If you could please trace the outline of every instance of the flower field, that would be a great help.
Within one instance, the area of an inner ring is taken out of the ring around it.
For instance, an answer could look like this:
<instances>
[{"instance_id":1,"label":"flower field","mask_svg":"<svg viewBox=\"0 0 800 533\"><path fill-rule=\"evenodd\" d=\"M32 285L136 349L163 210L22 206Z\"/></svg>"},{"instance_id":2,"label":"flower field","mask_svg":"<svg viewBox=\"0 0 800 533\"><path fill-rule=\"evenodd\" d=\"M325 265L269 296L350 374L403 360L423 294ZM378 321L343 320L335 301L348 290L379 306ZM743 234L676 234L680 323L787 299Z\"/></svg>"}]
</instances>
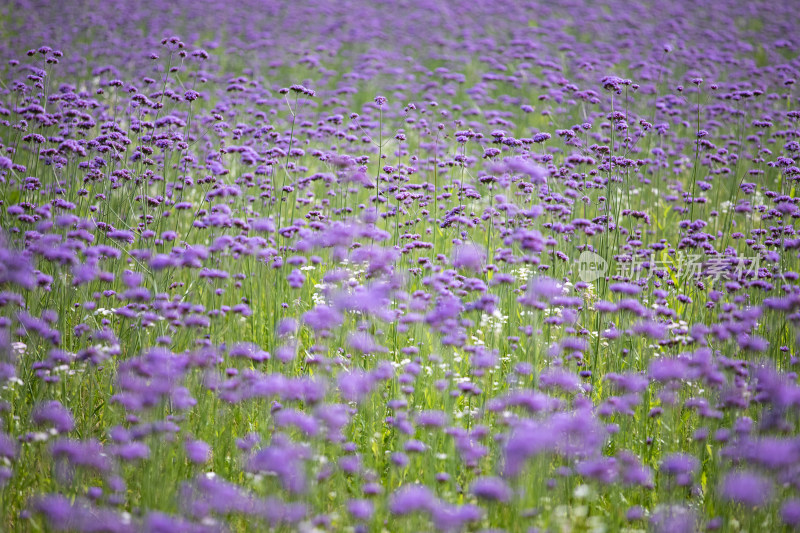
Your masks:
<instances>
[{"instance_id":1,"label":"flower field","mask_svg":"<svg viewBox=\"0 0 800 533\"><path fill-rule=\"evenodd\" d=\"M0 531L154 532L281 531L324 532L595 532L794 531L800 529L800 259L800 103L800 12L792 2L635 2L365 2L66 1L62 3L21 0L0 7Z\"/></svg>"}]
</instances>

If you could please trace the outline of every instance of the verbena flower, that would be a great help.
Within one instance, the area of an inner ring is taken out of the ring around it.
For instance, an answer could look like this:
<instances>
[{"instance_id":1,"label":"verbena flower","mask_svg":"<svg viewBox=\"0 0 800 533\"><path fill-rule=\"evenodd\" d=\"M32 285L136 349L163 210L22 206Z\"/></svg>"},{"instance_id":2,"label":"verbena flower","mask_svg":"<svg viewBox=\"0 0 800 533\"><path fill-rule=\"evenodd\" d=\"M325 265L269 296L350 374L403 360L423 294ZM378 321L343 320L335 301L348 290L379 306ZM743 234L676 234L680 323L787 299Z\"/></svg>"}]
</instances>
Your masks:
<instances>
[{"instance_id":1,"label":"verbena flower","mask_svg":"<svg viewBox=\"0 0 800 533\"><path fill-rule=\"evenodd\" d=\"M479 498L491 501L507 502L511 498L512 492L506 483L501 478L495 477L482 477L475 480L470 487L470 492Z\"/></svg>"},{"instance_id":2,"label":"verbena flower","mask_svg":"<svg viewBox=\"0 0 800 533\"><path fill-rule=\"evenodd\" d=\"M772 492L772 484L769 479L753 471L743 470L729 473L722 479L720 493L723 498L752 507L762 506L770 500Z\"/></svg>"}]
</instances>

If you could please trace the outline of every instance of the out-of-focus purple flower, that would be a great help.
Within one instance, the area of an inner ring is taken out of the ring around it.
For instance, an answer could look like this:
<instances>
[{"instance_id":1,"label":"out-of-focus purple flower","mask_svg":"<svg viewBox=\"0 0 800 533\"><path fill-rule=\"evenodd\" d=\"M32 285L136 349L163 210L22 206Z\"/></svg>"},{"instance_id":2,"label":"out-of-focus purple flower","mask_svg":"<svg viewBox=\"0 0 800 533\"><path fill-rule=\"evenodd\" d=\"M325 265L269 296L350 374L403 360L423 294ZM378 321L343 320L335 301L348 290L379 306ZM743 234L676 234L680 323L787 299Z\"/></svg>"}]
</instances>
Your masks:
<instances>
[{"instance_id":1,"label":"out-of-focus purple flower","mask_svg":"<svg viewBox=\"0 0 800 533\"><path fill-rule=\"evenodd\" d=\"M18 451L18 444L11 436L4 433L0 431L0 457L11 460L16 458Z\"/></svg>"},{"instance_id":2,"label":"out-of-focus purple flower","mask_svg":"<svg viewBox=\"0 0 800 533\"><path fill-rule=\"evenodd\" d=\"M481 499L492 501L506 502L510 500L512 493L510 488L502 478L490 476L487 476L475 479L470 488L470 492L477 497Z\"/></svg>"},{"instance_id":3,"label":"out-of-focus purple flower","mask_svg":"<svg viewBox=\"0 0 800 533\"><path fill-rule=\"evenodd\" d=\"M355 350L366 354L385 353L389 350L386 347L379 345L369 333L365 332L351 332L347 338L347 342L350 347Z\"/></svg>"},{"instance_id":4,"label":"out-of-focus purple flower","mask_svg":"<svg viewBox=\"0 0 800 533\"><path fill-rule=\"evenodd\" d=\"M504 160L507 172L514 174L523 174L527 176L534 185L542 185L546 184L549 173L546 168L529 160L519 157L511 157Z\"/></svg>"},{"instance_id":5,"label":"out-of-focus purple flower","mask_svg":"<svg viewBox=\"0 0 800 533\"><path fill-rule=\"evenodd\" d=\"M287 276L287 280L291 288L296 289L302 288L305 281L305 277L299 269L293 269Z\"/></svg>"},{"instance_id":6,"label":"out-of-focus purple flower","mask_svg":"<svg viewBox=\"0 0 800 533\"><path fill-rule=\"evenodd\" d=\"M800 525L800 499L787 499L781 507L780 513L781 519L784 524L794 527Z\"/></svg>"},{"instance_id":7,"label":"out-of-focus purple flower","mask_svg":"<svg viewBox=\"0 0 800 533\"><path fill-rule=\"evenodd\" d=\"M653 488L653 474L649 466L643 465L633 453L626 450L621 450L617 455L619 463L619 469L621 481L625 484L645 487L648 488Z\"/></svg>"},{"instance_id":8,"label":"out-of-focus purple flower","mask_svg":"<svg viewBox=\"0 0 800 533\"><path fill-rule=\"evenodd\" d=\"M642 507L638 505L634 505L629 508L626 513L626 521L634 521L641 520L645 515L645 511Z\"/></svg>"},{"instance_id":9,"label":"out-of-focus purple flower","mask_svg":"<svg viewBox=\"0 0 800 533\"><path fill-rule=\"evenodd\" d=\"M650 524L654 532L659 533L693 533L697 531L697 518L693 511L685 507L677 505L668 505L657 509L652 515L650 519Z\"/></svg>"},{"instance_id":10,"label":"out-of-focus purple flower","mask_svg":"<svg viewBox=\"0 0 800 533\"><path fill-rule=\"evenodd\" d=\"M116 446L112 448L113 454L123 461L128 462L146 460L150 455L150 450L146 443L140 442L128 442Z\"/></svg>"},{"instance_id":11,"label":"out-of-focus purple flower","mask_svg":"<svg viewBox=\"0 0 800 533\"><path fill-rule=\"evenodd\" d=\"M420 511L431 511L438 500L434 494L424 485L404 485L397 490L390 498L389 503L389 509L391 513L398 515L403 515Z\"/></svg>"},{"instance_id":12,"label":"out-of-focus purple flower","mask_svg":"<svg viewBox=\"0 0 800 533\"><path fill-rule=\"evenodd\" d=\"M228 353L230 357L239 358L237 357L246 358L258 362L264 361L270 359L270 354L254 344L250 343L237 343L230 348Z\"/></svg>"},{"instance_id":13,"label":"out-of-focus purple flower","mask_svg":"<svg viewBox=\"0 0 800 533\"><path fill-rule=\"evenodd\" d=\"M455 247L453 250L452 265L456 268L461 268L478 272L482 270L485 254L479 247L473 244L463 244Z\"/></svg>"},{"instance_id":14,"label":"out-of-focus purple flower","mask_svg":"<svg viewBox=\"0 0 800 533\"><path fill-rule=\"evenodd\" d=\"M610 484L615 481L618 475L618 463L616 459L612 457L601 457L597 458L591 458L578 462L575 467L576 472L585 478L596 480L603 484Z\"/></svg>"},{"instance_id":15,"label":"out-of-focus purple flower","mask_svg":"<svg viewBox=\"0 0 800 533\"><path fill-rule=\"evenodd\" d=\"M337 379L339 390L344 398L349 401L362 401L372 390L375 380L371 374L358 370L354 370L347 372L340 372Z\"/></svg>"},{"instance_id":16,"label":"out-of-focus purple flower","mask_svg":"<svg viewBox=\"0 0 800 533\"><path fill-rule=\"evenodd\" d=\"M92 439L83 441L68 439L60 439L53 442L51 449L52 456L57 459L63 459L73 466L82 466L92 468L101 471L105 471L109 469L111 464L103 450L102 445L97 441Z\"/></svg>"},{"instance_id":17,"label":"out-of-focus purple flower","mask_svg":"<svg viewBox=\"0 0 800 533\"><path fill-rule=\"evenodd\" d=\"M295 426L308 436L315 436L319 431L319 426L315 418L300 411L295 409L282 409L274 415L276 426L280 427Z\"/></svg>"},{"instance_id":18,"label":"out-of-focus purple flower","mask_svg":"<svg viewBox=\"0 0 800 533\"><path fill-rule=\"evenodd\" d=\"M699 461L695 456L684 453L673 453L664 458L660 466L660 470L666 474L675 478L677 484L681 486L686 486L690 484L694 475L698 470L700 465Z\"/></svg>"},{"instance_id":19,"label":"out-of-focus purple flower","mask_svg":"<svg viewBox=\"0 0 800 533\"><path fill-rule=\"evenodd\" d=\"M620 293L626 295L632 295L639 294L642 289L637 285L630 283L612 283L608 288L613 292Z\"/></svg>"},{"instance_id":20,"label":"out-of-focus purple flower","mask_svg":"<svg viewBox=\"0 0 800 533\"><path fill-rule=\"evenodd\" d=\"M768 502L772 494L772 482L764 476L758 473L751 471L743 470L726 474L722 481L720 493L723 498L752 507L762 506Z\"/></svg>"},{"instance_id":21,"label":"out-of-focus purple flower","mask_svg":"<svg viewBox=\"0 0 800 533\"><path fill-rule=\"evenodd\" d=\"M323 305L318 305L313 309L303 314L303 321L310 327L318 333L328 331L341 325L343 318L341 314L334 309Z\"/></svg>"},{"instance_id":22,"label":"out-of-focus purple flower","mask_svg":"<svg viewBox=\"0 0 800 533\"><path fill-rule=\"evenodd\" d=\"M563 369L554 367L546 370L541 373L539 380L540 387L544 389L553 388L558 388L569 393L575 393L579 391L581 386L581 382L579 376L573 373Z\"/></svg>"},{"instance_id":23,"label":"out-of-focus purple flower","mask_svg":"<svg viewBox=\"0 0 800 533\"><path fill-rule=\"evenodd\" d=\"M211 457L211 446L202 440L188 440L184 446L187 458L191 463L202 464L208 462Z\"/></svg>"},{"instance_id":24,"label":"out-of-focus purple flower","mask_svg":"<svg viewBox=\"0 0 800 533\"><path fill-rule=\"evenodd\" d=\"M462 531L468 523L479 521L483 515L481 510L478 506L470 504L460 505L451 505L444 502L435 502L432 511L432 520L438 531Z\"/></svg>"},{"instance_id":25,"label":"out-of-focus purple flower","mask_svg":"<svg viewBox=\"0 0 800 533\"><path fill-rule=\"evenodd\" d=\"M657 340L664 339L667 335L667 329L665 325L654 321L639 321L630 328L635 334L645 336Z\"/></svg>"},{"instance_id":26,"label":"out-of-focus purple flower","mask_svg":"<svg viewBox=\"0 0 800 533\"><path fill-rule=\"evenodd\" d=\"M35 407L32 414L32 418L35 423L41 425L49 424L59 433L66 433L73 430L75 426L74 420L71 412L58 401L52 400Z\"/></svg>"},{"instance_id":27,"label":"out-of-focus purple flower","mask_svg":"<svg viewBox=\"0 0 800 533\"><path fill-rule=\"evenodd\" d=\"M271 472L277 475L285 489L295 493L304 493L307 488L304 461L309 457L310 449L292 442L283 435L276 435L271 445L253 454L247 462L247 469L254 472Z\"/></svg>"},{"instance_id":28,"label":"out-of-focus purple flower","mask_svg":"<svg viewBox=\"0 0 800 533\"><path fill-rule=\"evenodd\" d=\"M347 505L348 511L355 519L365 521L370 519L374 511L374 506L371 501L363 499L351 499Z\"/></svg>"},{"instance_id":29,"label":"out-of-focus purple flower","mask_svg":"<svg viewBox=\"0 0 800 533\"><path fill-rule=\"evenodd\" d=\"M589 410L582 409L569 413L556 413L542 420L523 420L517 425L505 444L504 455L505 460L504 469L505 475L516 476L521 472L527 459L544 453L555 452L567 458L586 457L598 454L607 436L606 430Z\"/></svg>"},{"instance_id":30,"label":"out-of-focus purple flower","mask_svg":"<svg viewBox=\"0 0 800 533\"><path fill-rule=\"evenodd\" d=\"M66 531L108 531L116 533L134 532L138 529L136 523L131 521L130 517L111 509L94 506L87 500L80 498L74 501L63 495L49 494L35 498L33 508L44 516L51 527Z\"/></svg>"},{"instance_id":31,"label":"out-of-focus purple flower","mask_svg":"<svg viewBox=\"0 0 800 533\"><path fill-rule=\"evenodd\" d=\"M417 414L416 419L417 425L424 427L442 427L447 421L447 415L443 411L433 410L426 410L428 411L423 411Z\"/></svg>"},{"instance_id":32,"label":"out-of-focus purple flower","mask_svg":"<svg viewBox=\"0 0 800 533\"><path fill-rule=\"evenodd\" d=\"M531 280L528 284L528 293L538 299L549 301L563 294L563 285L552 278L542 276Z\"/></svg>"},{"instance_id":33,"label":"out-of-focus purple flower","mask_svg":"<svg viewBox=\"0 0 800 533\"><path fill-rule=\"evenodd\" d=\"M280 320L276 327L276 335L283 336L297 332L298 326L297 320L291 317L287 317Z\"/></svg>"},{"instance_id":34,"label":"out-of-focus purple flower","mask_svg":"<svg viewBox=\"0 0 800 533\"><path fill-rule=\"evenodd\" d=\"M393 452L390 457L392 463L397 467L401 469L407 467L410 461L408 456L402 452Z\"/></svg>"},{"instance_id":35,"label":"out-of-focus purple flower","mask_svg":"<svg viewBox=\"0 0 800 533\"><path fill-rule=\"evenodd\" d=\"M190 533L217 533L218 527L214 524L201 524L192 522L182 517L169 515L154 511L147 514L143 522L144 530L150 533L172 533L178 531Z\"/></svg>"}]
</instances>

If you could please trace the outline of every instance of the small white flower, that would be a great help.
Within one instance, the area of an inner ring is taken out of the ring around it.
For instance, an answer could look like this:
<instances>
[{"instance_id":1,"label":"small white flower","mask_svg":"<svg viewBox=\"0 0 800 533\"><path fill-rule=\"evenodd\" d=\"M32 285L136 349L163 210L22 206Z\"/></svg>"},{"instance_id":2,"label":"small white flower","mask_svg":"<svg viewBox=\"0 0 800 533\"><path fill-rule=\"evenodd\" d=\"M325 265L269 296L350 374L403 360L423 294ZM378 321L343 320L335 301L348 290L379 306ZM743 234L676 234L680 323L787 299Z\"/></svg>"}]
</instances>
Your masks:
<instances>
[{"instance_id":1,"label":"small white flower","mask_svg":"<svg viewBox=\"0 0 800 533\"><path fill-rule=\"evenodd\" d=\"M576 499L583 499L587 498L591 495L592 491L591 486L584 484L582 484L577 486L574 490L573 494Z\"/></svg>"}]
</instances>

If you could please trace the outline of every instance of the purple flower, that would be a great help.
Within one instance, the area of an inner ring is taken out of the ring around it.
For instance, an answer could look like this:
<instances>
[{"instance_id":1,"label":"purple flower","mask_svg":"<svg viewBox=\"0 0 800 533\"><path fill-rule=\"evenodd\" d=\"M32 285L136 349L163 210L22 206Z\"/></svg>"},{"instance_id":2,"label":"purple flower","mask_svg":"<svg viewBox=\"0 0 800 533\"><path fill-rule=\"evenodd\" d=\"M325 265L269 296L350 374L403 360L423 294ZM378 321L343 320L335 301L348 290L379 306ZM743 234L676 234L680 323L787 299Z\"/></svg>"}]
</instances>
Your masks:
<instances>
[{"instance_id":1,"label":"purple flower","mask_svg":"<svg viewBox=\"0 0 800 533\"><path fill-rule=\"evenodd\" d=\"M271 472L277 475L283 486L287 490L294 493L305 493L307 485L304 462L309 456L309 451L306 447L293 443L283 435L279 434L274 437L271 445L253 454L247 462L247 470L255 472Z\"/></svg>"},{"instance_id":2,"label":"purple flower","mask_svg":"<svg viewBox=\"0 0 800 533\"><path fill-rule=\"evenodd\" d=\"M610 484L616 480L618 473L618 467L617 460L612 457L602 457L600 458L587 459L576 464L575 471L583 477L596 480L604 484Z\"/></svg>"},{"instance_id":3,"label":"purple flower","mask_svg":"<svg viewBox=\"0 0 800 533\"><path fill-rule=\"evenodd\" d=\"M480 508L474 505L469 504L461 505L451 505L444 502L436 502L432 510L432 520L438 531L462 531L467 523L479 521L482 517L482 512Z\"/></svg>"},{"instance_id":4,"label":"purple flower","mask_svg":"<svg viewBox=\"0 0 800 533\"><path fill-rule=\"evenodd\" d=\"M629 283L612 283L608 288L613 292L617 292L626 295L633 295L641 293L641 288L637 285Z\"/></svg>"},{"instance_id":5,"label":"purple flower","mask_svg":"<svg viewBox=\"0 0 800 533\"><path fill-rule=\"evenodd\" d=\"M694 371L690 368L688 359L684 358L665 358L652 359L649 368L649 376L656 381L664 382L685 380L693 377Z\"/></svg>"},{"instance_id":6,"label":"purple flower","mask_svg":"<svg viewBox=\"0 0 800 533\"><path fill-rule=\"evenodd\" d=\"M0 240L0 285L8 283L8 284L15 285L28 289L33 289L36 285L36 280L33 274L34 270L29 256L7 248L2 240Z\"/></svg>"},{"instance_id":7,"label":"purple flower","mask_svg":"<svg viewBox=\"0 0 800 533\"><path fill-rule=\"evenodd\" d=\"M206 526L188 521L184 518L165 514L160 512L155 511L147 514L144 520L144 530L153 533L171 533L175 531L184 531L188 533L212 533L214 530L213 526Z\"/></svg>"},{"instance_id":8,"label":"purple flower","mask_svg":"<svg viewBox=\"0 0 800 533\"><path fill-rule=\"evenodd\" d=\"M437 501L436 497L427 487L420 485L403 485L390 497L389 504L390 512L397 515L403 515L419 511L431 511Z\"/></svg>"},{"instance_id":9,"label":"purple flower","mask_svg":"<svg viewBox=\"0 0 800 533\"><path fill-rule=\"evenodd\" d=\"M539 379L540 387L544 389L553 388L558 388L569 393L575 393L579 391L581 386L581 382L579 376L566 370L559 368L551 368L542 372Z\"/></svg>"},{"instance_id":10,"label":"purple flower","mask_svg":"<svg viewBox=\"0 0 800 533\"><path fill-rule=\"evenodd\" d=\"M384 353L388 352L387 348L378 344L370 334L366 332L351 332L347 338L347 344L354 350L367 354Z\"/></svg>"},{"instance_id":11,"label":"purple flower","mask_svg":"<svg viewBox=\"0 0 800 533\"><path fill-rule=\"evenodd\" d=\"M106 531L118 533L133 532L138 528L131 522L130 517L111 509L94 506L87 500L80 498L73 501L65 496L53 494L36 497L33 504L34 509L45 517L50 526L58 530L81 531Z\"/></svg>"},{"instance_id":12,"label":"purple flower","mask_svg":"<svg viewBox=\"0 0 800 533\"><path fill-rule=\"evenodd\" d=\"M528 285L528 292L537 299L543 299L549 301L563 294L563 286L554 279L546 277L540 277L531 281Z\"/></svg>"},{"instance_id":13,"label":"purple flower","mask_svg":"<svg viewBox=\"0 0 800 533\"><path fill-rule=\"evenodd\" d=\"M287 275L287 280L290 287L294 289L298 289L302 287L305 281L305 277L299 269L293 269L291 273Z\"/></svg>"},{"instance_id":14,"label":"purple flower","mask_svg":"<svg viewBox=\"0 0 800 533\"><path fill-rule=\"evenodd\" d=\"M300 411L295 409L283 409L274 414L276 427L285 427L291 425L296 427L308 436L315 436L319 431L319 425L315 418Z\"/></svg>"},{"instance_id":15,"label":"purple flower","mask_svg":"<svg viewBox=\"0 0 800 533\"><path fill-rule=\"evenodd\" d=\"M477 478L472 484L469 491L478 498L491 501L508 502L512 495L512 491L505 481L498 477L487 476L485 477Z\"/></svg>"},{"instance_id":16,"label":"purple flower","mask_svg":"<svg viewBox=\"0 0 800 533\"><path fill-rule=\"evenodd\" d=\"M16 458L18 451L18 445L16 441L10 436L4 433L0 432L0 457L8 459L12 459Z\"/></svg>"},{"instance_id":17,"label":"purple flower","mask_svg":"<svg viewBox=\"0 0 800 533\"><path fill-rule=\"evenodd\" d=\"M278 347L275 351L275 355L278 360L283 363L288 363L295 359L297 352L297 345L293 342L291 340L288 344L282 345Z\"/></svg>"},{"instance_id":18,"label":"purple flower","mask_svg":"<svg viewBox=\"0 0 800 533\"><path fill-rule=\"evenodd\" d=\"M452 265L456 268L461 268L477 272L481 272L485 254L478 246L471 244L463 244L454 248L453 251Z\"/></svg>"},{"instance_id":19,"label":"purple flower","mask_svg":"<svg viewBox=\"0 0 800 533\"><path fill-rule=\"evenodd\" d=\"M410 439L404 443L404 450L409 453L421 453L425 451L427 447L424 443L418 440L414 439Z\"/></svg>"},{"instance_id":20,"label":"purple flower","mask_svg":"<svg viewBox=\"0 0 800 533\"><path fill-rule=\"evenodd\" d=\"M641 520L645 515L645 510L641 506L635 505L627 509L626 516L626 521L634 521Z\"/></svg>"},{"instance_id":21,"label":"purple flower","mask_svg":"<svg viewBox=\"0 0 800 533\"><path fill-rule=\"evenodd\" d=\"M566 458L586 457L599 453L607 434L605 429L588 410L583 409L568 413L556 413L543 420L521 420L505 444L504 454L505 460L504 471L505 475L516 476L521 472L527 459L544 453L555 452Z\"/></svg>"},{"instance_id":22,"label":"purple flower","mask_svg":"<svg viewBox=\"0 0 800 533\"><path fill-rule=\"evenodd\" d=\"M333 329L341 325L343 318L339 312L332 308L322 305L318 305L313 309L303 314L303 322L313 329L318 333Z\"/></svg>"},{"instance_id":23,"label":"purple flower","mask_svg":"<svg viewBox=\"0 0 800 533\"><path fill-rule=\"evenodd\" d=\"M667 329L665 325L654 321L640 321L633 325L631 329L635 334L644 336L659 340L665 338L667 335Z\"/></svg>"},{"instance_id":24,"label":"purple flower","mask_svg":"<svg viewBox=\"0 0 800 533\"><path fill-rule=\"evenodd\" d=\"M58 433L66 433L73 430L75 426L74 420L70 411L59 402L55 400L36 406L33 411L32 418L35 423L41 425L50 424Z\"/></svg>"},{"instance_id":25,"label":"purple flower","mask_svg":"<svg viewBox=\"0 0 800 533\"><path fill-rule=\"evenodd\" d=\"M657 533L693 533L697 531L697 518L693 512L685 507L677 505L672 505L659 508L651 515L650 523L653 531Z\"/></svg>"},{"instance_id":26,"label":"purple flower","mask_svg":"<svg viewBox=\"0 0 800 533\"><path fill-rule=\"evenodd\" d=\"M110 239L118 241L124 241L132 245L135 240L135 236L133 232L126 230L112 230L105 234Z\"/></svg>"},{"instance_id":27,"label":"purple flower","mask_svg":"<svg viewBox=\"0 0 800 533\"><path fill-rule=\"evenodd\" d=\"M83 466L102 471L108 470L110 466L110 462L104 453L102 445L96 440L89 440L83 441L67 439L60 439L53 442L51 449L52 456L57 459L63 459L73 466Z\"/></svg>"},{"instance_id":28,"label":"purple flower","mask_svg":"<svg viewBox=\"0 0 800 533\"><path fill-rule=\"evenodd\" d=\"M634 393L643 392L648 386L648 380L644 375L630 373L626 374L609 373L604 376L604 379L610 381L624 391Z\"/></svg>"},{"instance_id":29,"label":"purple flower","mask_svg":"<svg viewBox=\"0 0 800 533\"><path fill-rule=\"evenodd\" d=\"M150 454L150 449L144 442L129 442L116 446L113 450L114 455L127 462L142 460L147 459Z\"/></svg>"},{"instance_id":30,"label":"purple flower","mask_svg":"<svg viewBox=\"0 0 800 533\"><path fill-rule=\"evenodd\" d=\"M263 218L252 220L250 224L253 231L265 233L271 233L275 232L275 224L271 219Z\"/></svg>"},{"instance_id":31,"label":"purple flower","mask_svg":"<svg viewBox=\"0 0 800 533\"><path fill-rule=\"evenodd\" d=\"M298 326L297 320L291 317L287 317L280 320L276 328L276 335L283 336L297 332Z\"/></svg>"},{"instance_id":32,"label":"purple flower","mask_svg":"<svg viewBox=\"0 0 800 533\"><path fill-rule=\"evenodd\" d=\"M681 453L675 453L665 457L660 466L661 471L675 478L678 485L685 486L690 484L693 476L699 468L700 464L698 459L692 455Z\"/></svg>"},{"instance_id":33,"label":"purple flower","mask_svg":"<svg viewBox=\"0 0 800 533\"><path fill-rule=\"evenodd\" d=\"M407 467L410 461L408 456L402 452L393 452L390 458L392 463L399 468L403 468Z\"/></svg>"},{"instance_id":34,"label":"purple flower","mask_svg":"<svg viewBox=\"0 0 800 533\"><path fill-rule=\"evenodd\" d=\"M781 520L787 525L795 527L800 525L800 499L790 499L785 501L780 510Z\"/></svg>"},{"instance_id":35,"label":"purple flower","mask_svg":"<svg viewBox=\"0 0 800 533\"><path fill-rule=\"evenodd\" d=\"M725 499L744 504L750 507L757 507L765 505L770 499L772 494L772 482L762 475L752 471L743 470L726 474L722 481L720 494Z\"/></svg>"},{"instance_id":36,"label":"purple flower","mask_svg":"<svg viewBox=\"0 0 800 533\"><path fill-rule=\"evenodd\" d=\"M365 521L370 519L374 511L374 507L371 501L363 499L351 499L347 505L348 511L355 519Z\"/></svg>"},{"instance_id":37,"label":"purple flower","mask_svg":"<svg viewBox=\"0 0 800 533\"><path fill-rule=\"evenodd\" d=\"M546 168L529 160L519 157L512 157L505 160L506 169L509 173L516 174L523 174L527 176L534 185L542 185L546 184L549 173Z\"/></svg>"},{"instance_id":38,"label":"purple flower","mask_svg":"<svg viewBox=\"0 0 800 533\"><path fill-rule=\"evenodd\" d=\"M184 443L187 458L192 462L198 464L202 464L208 462L211 456L211 448L208 444L201 440L190 440Z\"/></svg>"},{"instance_id":39,"label":"purple flower","mask_svg":"<svg viewBox=\"0 0 800 533\"><path fill-rule=\"evenodd\" d=\"M352 475L360 472L362 466L360 457L357 455L347 455L340 458L338 462L339 468L344 472Z\"/></svg>"},{"instance_id":40,"label":"purple flower","mask_svg":"<svg viewBox=\"0 0 800 533\"><path fill-rule=\"evenodd\" d=\"M337 379L339 390L343 397L349 401L361 401L367 397L371 392L375 381L373 375L359 370L355 370L348 372L339 372Z\"/></svg>"},{"instance_id":41,"label":"purple flower","mask_svg":"<svg viewBox=\"0 0 800 533\"><path fill-rule=\"evenodd\" d=\"M122 279L123 283L129 288L133 288L137 287L143 283L144 276L140 273L127 270L123 272Z\"/></svg>"},{"instance_id":42,"label":"purple flower","mask_svg":"<svg viewBox=\"0 0 800 533\"><path fill-rule=\"evenodd\" d=\"M425 427L442 427L447 421L447 415L443 411L433 410L426 410L428 411L423 411L417 414L416 419L416 424Z\"/></svg>"},{"instance_id":43,"label":"purple flower","mask_svg":"<svg viewBox=\"0 0 800 533\"><path fill-rule=\"evenodd\" d=\"M617 455L619 463L620 477L623 483L627 485L632 485L645 487L649 488L653 488L653 475L650 467L643 465L633 453L626 450L622 450Z\"/></svg>"},{"instance_id":44,"label":"purple flower","mask_svg":"<svg viewBox=\"0 0 800 533\"><path fill-rule=\"evenodd\" d=\"M237 343L230 348L228 353L230 357L239 358L246 358L258 362L264 361L270 359L270 354L254 344L250 343Z\"/></svg>"}]
</instances>

